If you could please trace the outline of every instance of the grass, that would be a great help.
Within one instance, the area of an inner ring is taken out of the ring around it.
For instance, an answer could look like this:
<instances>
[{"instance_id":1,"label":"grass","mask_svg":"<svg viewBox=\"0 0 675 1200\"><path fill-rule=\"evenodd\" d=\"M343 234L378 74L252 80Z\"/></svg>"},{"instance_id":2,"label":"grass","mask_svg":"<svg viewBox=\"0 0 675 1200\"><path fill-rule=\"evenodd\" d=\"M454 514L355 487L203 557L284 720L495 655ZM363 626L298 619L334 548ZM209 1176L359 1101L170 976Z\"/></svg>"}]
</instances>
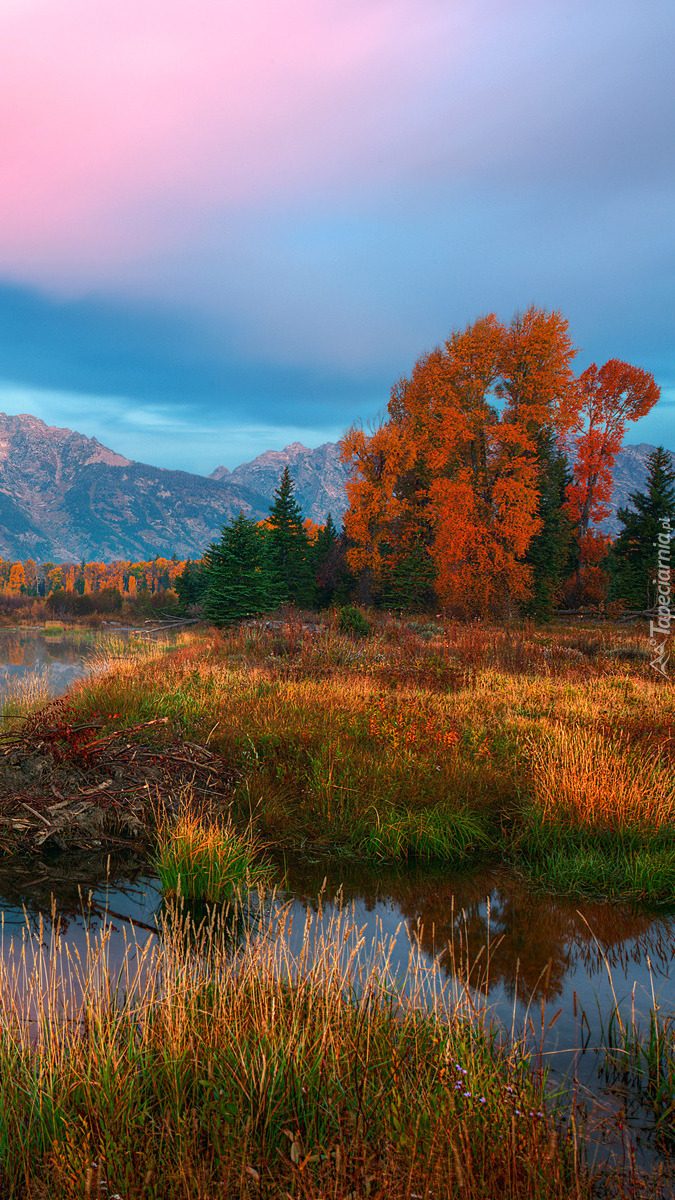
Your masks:
<instances>
[{"instance_id":1,"label":"grass","mask_svg":"<svg viewBox=\"0 0 675 1200\"><path fill-rule=\"evenodd\" d=\"M458 867L505 860L544 884L570 892L614 896L657 904L672 902L675 864L674 717L670 689L650 673L644 633L623 628L550 629L469 627L439 622L401 622L371 614L374 632L365 640L341 633L332 619L293 619L267 630L261 621L224 634L206 631L184 634L170 651L154 650L148 661L121 658L72 692L73 719L97 714L113 728L164 717L164 736L208 744L238 778L230 814L239 830L250 826L269 844L361 853L376 861L436 860Z\"/></svg>"},{"instance_id":2,"label":"grass","mask_svg":"<svg viewBox=\"0 0 675 1200\"><path fill-rule=\"evenodd\" d=\"M391 966L392 945L383 940L366 947L345 911L328 924L308 918L296 955L289 950L290 914L272 907L258 936L247 933L233 952L217 920L190 938L176 917L165 924L160 941L141 949L131 944L120 972L109 966L107 935L90 943L86 961L80 961L62 936L28 938L0 959L0 1183L5 1195L22 1198L118 1195L125 1200L209 1200L225 1196L409 1200L410 1195L478 1200L499 1197L522 1200L591 1197L591 1182L571 1127L564 1127L562 1105L547 1092L545 1075L525 1047L489 1023L478 994L459 984L453 990L413 950L405 978L395 978Z\"/></svg>"},{"instance_id":3,"label":"grass","mask_svg":"<svg viewBox=\"0 0 675 1200\"><path fill-rule=\"evenodd\" d=\"M655 1003L648 1013L646 1024L638 1019L634 1011L629 1022L625 1024L616 1008L610 1015L603 1030L604 1052L600 1070L611 1087L621 1087L626 1095L631 1097L651 1112L652 1124L649 1133L661 1149L671 1154L675 1148L675 1130L672 1122L675 1117L675 1016L663 1014Z\"/></svg>"},{"instance_id":4,"label":"grass","mask_svg":"<svg viewBox=\"0 0 675 1200\"><path fill-rule=\"evenodd\" d=\"M22 676L9 677L3 694L1 712L1 723L3 732L11 732L17 728L25 718L37 712L49 701L51 694L51 685L49 668L42 668Z\"/></svg>"},{"instance_id":5,"label":"grass","mask_svg":"<svg viewBox=\"0 0 675 1200\"><path fill-rule=\"evenodd\" d=\"M249 833L239 834L230 822L224 825L209 821L185 804L175 819L161 817L157 831L157 846L153 864L159 878L165 897L220 905L237 893L269 878L269 868L259 860L260 846L257 839Z\"/></svg>"},{"instance_id":6,"label":"grass","mask_svg":"<svg viewBox=\"0 0 675 1200\"><path fill-rule=\"evenodd\" d=\"M558 725L546 731L533 748L531 770L534 804L545 822L565 822L585 830L631 828L658 830L675 825L675 775L670 766L666 766L658 750L637 754L624 734L616 736L580 725Z\"/></svg>"}]
</instances>

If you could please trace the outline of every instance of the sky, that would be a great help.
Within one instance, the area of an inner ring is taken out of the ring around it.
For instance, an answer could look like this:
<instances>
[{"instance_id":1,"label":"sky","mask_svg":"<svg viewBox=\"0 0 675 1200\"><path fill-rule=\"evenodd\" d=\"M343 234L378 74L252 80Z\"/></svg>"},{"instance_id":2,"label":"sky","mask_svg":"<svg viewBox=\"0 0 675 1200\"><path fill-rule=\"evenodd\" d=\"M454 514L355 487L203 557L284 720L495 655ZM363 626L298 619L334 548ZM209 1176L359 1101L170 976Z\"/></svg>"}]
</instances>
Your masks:
<instances>
[{"instance_id":1,"label":"sky","mask_svg":"<svg viewBox=\"0 0 675 1200\"><path fill-rule=\"evenodd\" d=\"M376 420L396 379L451 331L492 310L505 319L533 304L565 313L578 352L577 369L616 356L654 372L663 396L652 413L627 431L627 439L675 447L674 263L675 87L675 5L669 0L128 0L0 0L0 411L31 414L96 438L132 459L206 474L298 440L310 446L337 439L351 422Z\"/></svg>"}]
</instances>

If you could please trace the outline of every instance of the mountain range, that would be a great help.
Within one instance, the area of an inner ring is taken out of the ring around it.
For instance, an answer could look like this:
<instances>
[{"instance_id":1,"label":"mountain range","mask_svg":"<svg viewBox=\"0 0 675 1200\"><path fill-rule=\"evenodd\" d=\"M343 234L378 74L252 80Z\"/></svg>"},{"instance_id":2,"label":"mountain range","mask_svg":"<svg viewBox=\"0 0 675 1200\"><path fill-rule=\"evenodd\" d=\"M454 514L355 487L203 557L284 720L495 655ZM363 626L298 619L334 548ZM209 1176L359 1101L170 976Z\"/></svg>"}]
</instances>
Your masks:
<instances>
[{"instance_id":1,"label":"mountain range","mask_svg":"<svg viewBox=\"0 0 675 1200\"><path fill-rule=\"evenodd\" d=\"M220 465L208 477L136 463L78 432L49 426L31 415L0 415L0 554L5 560L68 561L146 560L158 556L199 557L208 544L218 538L223 525L240 512L256 520L266 517L284 467L288 465L304 515L322 524L330 511L339 527L346 508L346 468L340 461L337 443L327 443L311 450L296 442L280 451L268 451L231 471ZM647 474L646 460L654 447L644 444L624 447L616 458L611 513L601 528L613 535L617 532L616 508L626 504L630 491L642 490Z\"/></svg>"}]
</instances>

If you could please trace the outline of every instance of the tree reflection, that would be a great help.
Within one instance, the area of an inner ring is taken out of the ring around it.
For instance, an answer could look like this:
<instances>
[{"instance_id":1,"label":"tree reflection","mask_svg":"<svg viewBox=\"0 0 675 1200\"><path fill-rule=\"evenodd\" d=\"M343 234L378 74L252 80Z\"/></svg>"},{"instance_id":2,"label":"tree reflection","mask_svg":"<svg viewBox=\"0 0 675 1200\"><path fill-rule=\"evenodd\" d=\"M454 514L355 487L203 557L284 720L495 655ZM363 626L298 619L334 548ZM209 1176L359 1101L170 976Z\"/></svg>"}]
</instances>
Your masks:
<instances>
[{"instance_id":1,"label":"tree reflection","mask_svg":"<svg viewBox=\"0 0 675 1200\"><path fill-rule=\"evenodd\" d=\"M592 978L609 968L627 972L631 964L643 964L648 956L655 971L666 976L673 951L672 919L601 901L577 902L535 891L519 878L501 869L449 876L446 869L365 871L362 865L347 868L341 863L339 879L333 863L286 861L288 888L304 903L314 906L325 876L329 898L339 886L346 902L358 901L370 913L383 904L395 905L411 930L418 930L421 946L431 957L450 947L443 960L446 973L452 971L452 963L478 964L470 976L471 983L487 993L500 986L511 1000L553 999L562 994L565 978L579 970ZM484 973L489 946L489 973Z\"/></svg>"}]
</instances>

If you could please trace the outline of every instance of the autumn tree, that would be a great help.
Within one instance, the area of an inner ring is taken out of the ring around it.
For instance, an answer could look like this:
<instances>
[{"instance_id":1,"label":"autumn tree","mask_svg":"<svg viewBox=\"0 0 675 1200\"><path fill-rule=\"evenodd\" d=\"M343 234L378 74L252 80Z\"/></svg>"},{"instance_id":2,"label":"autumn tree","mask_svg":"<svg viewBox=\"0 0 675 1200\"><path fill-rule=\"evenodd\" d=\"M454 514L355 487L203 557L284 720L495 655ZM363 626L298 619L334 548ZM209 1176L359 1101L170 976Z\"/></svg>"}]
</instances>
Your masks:
<instances>
[{"instance_id":1,"label":"autumn tree","mask_svg":"<svg viewBox=\"0 0 675 1200\"><path fill-rule=\"evenodd\" d=\"M636 420L646 415L659 398L660 390L649 372L613 358L599 368L594 363L579 377L578 388L580 403L574 444L576 455L573 470L573 480L568 491L568 503L571 516L578 526L582 538L588 530L591 522L597 523L608 515L607 503L612 492L612 469L616 455L621 447L627 422Z\"/></svg>"},{"instance_id":2,"label":"autumn tree","mask_svg":"<svg viewBox=\"0 0 675 1200\"><path fill-rule=\"evenodd\" d=\"M10 591L19 592L26 583L26 577L23 563L19 562L12 563L9 575L8 588Z\"/></svg>"},{"instance_id":3,"label":"autumn tree","mask_svg":"<svg viewBox=\"0 0 675 1200\"><path fill-rule=\"evenodd\" d=\"M388 419L369 438L359 429L350 430L342 444L343 460L351 464L345 531L353 544L348 556L353 569L368 571L377 584L387 579L407 588L406 600L414 599L411 588L434 589L443 604L465 613L484 613L529 596L532 570L524 558L533 536L541 527L539 434L547 428L562 438L575 420L574 381L570 364L575 352L563 316L532 307L505 326L493 313L450 335L444 346L418 359L410 376L394 385L388 409Z\"/></svg>"},{"instance_id":4,"label":"autumn tree","mask_svg":"<svg viewBox=\"0 0 675 1200\"><path fill-rule=\"evenodd\" d=\"M608 502L612 492L612 470L616 455L621 447L627 423L645 416L659 399L660 390L649 372L617 359L611 359L599 368L594 362L578 379L579 412L573 442L575 453L572 481L568 489L567 510L576 528L578 544L577 600L587 598L590 579L597 575L598 567L609 546L609 538L593 528L609 514Z\"/></svg>"}]
</instances>

